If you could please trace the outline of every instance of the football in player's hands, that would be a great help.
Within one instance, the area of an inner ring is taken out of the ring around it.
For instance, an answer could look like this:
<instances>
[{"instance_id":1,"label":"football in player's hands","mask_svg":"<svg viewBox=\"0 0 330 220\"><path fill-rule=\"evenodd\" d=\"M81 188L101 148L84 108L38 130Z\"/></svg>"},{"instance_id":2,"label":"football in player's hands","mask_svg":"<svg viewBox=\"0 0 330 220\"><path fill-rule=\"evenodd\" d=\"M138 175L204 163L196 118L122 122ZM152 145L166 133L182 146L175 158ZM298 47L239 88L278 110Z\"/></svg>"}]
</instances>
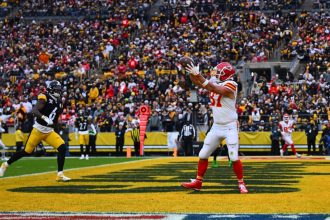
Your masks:
<instances>
[{"instance_id":1,"label":"football in player's hands","mask_svg":"<svg viewBox=\"0 0 330 220\"><path fill-rule=\"evenodd\" d=\"M182 56L179 60L179 62L183 69L184 69L185 71L188 66L189 65L193 65L194 67L194 62L192 58L185 56L183 58Z\"/></svg>"}]
</instances>

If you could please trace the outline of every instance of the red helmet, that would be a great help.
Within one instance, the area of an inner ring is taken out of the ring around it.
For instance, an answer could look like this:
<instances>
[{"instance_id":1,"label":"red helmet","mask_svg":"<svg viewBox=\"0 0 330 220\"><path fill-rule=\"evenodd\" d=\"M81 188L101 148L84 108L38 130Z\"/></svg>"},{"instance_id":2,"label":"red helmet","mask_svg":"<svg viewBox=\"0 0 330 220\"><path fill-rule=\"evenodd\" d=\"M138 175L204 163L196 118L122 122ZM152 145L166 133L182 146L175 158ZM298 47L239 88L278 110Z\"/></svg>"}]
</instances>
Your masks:
<instances>
[{"instance_id":1,"label":"red helmet","mask_svg":"<svg viewBox=\"0 0 330 220\"><path fill-rule=\"evenodd\" d=\"M235 69L230 63L226 62L221 62L215 67L216 73L216 77L221 81L225 81L230 78L235 74Z\"/></svg>"},{"instance_id":2,"label":"red helmet","mask_svg":"<svg viewBox=\"0 0 330 220\"><path fill-rule=\"evenodd\" d=\"M289 120L289 116L286 112L283 117L283 120L286 122L290 121Z\"/></svg>"}]
</instances>

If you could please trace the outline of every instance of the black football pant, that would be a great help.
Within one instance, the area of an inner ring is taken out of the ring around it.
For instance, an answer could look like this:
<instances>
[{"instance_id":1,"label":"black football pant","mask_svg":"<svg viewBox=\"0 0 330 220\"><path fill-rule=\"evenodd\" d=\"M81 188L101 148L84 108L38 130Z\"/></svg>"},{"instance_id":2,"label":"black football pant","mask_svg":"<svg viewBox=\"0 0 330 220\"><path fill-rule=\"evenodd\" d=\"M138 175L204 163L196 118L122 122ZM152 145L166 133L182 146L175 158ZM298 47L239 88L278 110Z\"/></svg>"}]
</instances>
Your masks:
<instances>
[{"instance_id":1,"label":"black football pant","mask_svg":"<svg viewBox=\"0 0 330 220\"><path fill-rule=\"evenodd\" d=\"M313 153L317 152L316 151L316 146L315 141L316 143L316 138L307 138L308 152L309 155L311 153L311 149L313 146Z\"/></svg>"},{"instance_id":2,"label":"black football pant","mask_svg":"<svg viewBox=\"0 0 330 220\"><path fill-rule=\"evenodd\" d=\"M96 141L97 135L90 135L89 138L89 143L91 148L91 152L94 156L96 153Z\"/></svg>"},{"instance_id":3,"label":"black football pant","mask_svg":"<svg viewBox=\"0 0 330 220\"><path fill-rule=\"evenodd\" d=\"M140 142L134 142L134 149L135 153L134 151L135 155L135 156L139 156L140 154Z\"/></svg>"},{"instance_id":4,"label":"black football pant","mask_svg":"<svg viewBox=\"0 0 330 220\"><path fill-rule=\"evenodd\" d=\"M193 140L192 138L188 137L184 138L183 139L183 147L185 154L185 156L192 156Z\"/></svg>"}]
</instances>

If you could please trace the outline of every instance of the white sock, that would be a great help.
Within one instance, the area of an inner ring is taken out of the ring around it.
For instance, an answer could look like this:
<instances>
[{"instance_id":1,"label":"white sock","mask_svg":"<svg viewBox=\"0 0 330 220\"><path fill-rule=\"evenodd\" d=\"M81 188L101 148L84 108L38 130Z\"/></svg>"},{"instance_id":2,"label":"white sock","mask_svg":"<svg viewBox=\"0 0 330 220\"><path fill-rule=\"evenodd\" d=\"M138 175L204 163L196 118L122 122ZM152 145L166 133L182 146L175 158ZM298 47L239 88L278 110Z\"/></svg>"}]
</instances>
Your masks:
<instances>
[{"instance_id":1,"label":"white sock","mask_svg":"<svg viewBox=\"0 0 330 220\"><path fill-rule=\"evenodd\" d=\"M57 176L63 175L63 171L59 171L57 175L59 175Z\"/></svg>"}]
</instances>

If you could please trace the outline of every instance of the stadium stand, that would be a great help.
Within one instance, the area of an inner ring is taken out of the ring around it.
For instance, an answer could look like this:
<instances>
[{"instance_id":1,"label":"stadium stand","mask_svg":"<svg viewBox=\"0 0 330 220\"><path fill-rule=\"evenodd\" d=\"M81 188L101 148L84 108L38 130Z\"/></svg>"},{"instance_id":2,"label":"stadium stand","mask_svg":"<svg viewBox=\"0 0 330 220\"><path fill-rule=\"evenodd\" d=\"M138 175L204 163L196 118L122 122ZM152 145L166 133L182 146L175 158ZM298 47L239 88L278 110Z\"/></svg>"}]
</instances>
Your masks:
<instances>
[{"instance_id":1,"label":"stadium stand","mask_svg":"<svg viewBox=\"0 0 330 220\"><path fill-rule=\"evenodd\" d=\"M238 107L239 119L244 131L266 131L287 111L298 121L297 131L302 131L305 123L312 119L321 127L330 119L329 98L330 67L329 48L329 12L321 10L311 11L295 11L302 8L304 1L272 1L271 5L256 1L184 1L138 1L47 1L49 5L42 1L29 0L20 2L14 1L1 1L1 16L6 18L0 21L1 32L0 71L0 108L2 115L11 115L5 125L7 133L20 122L23 126L23 132L29 132L32 124L31 107L36 101L37 94L43 91L46 82L55 78L61 81L63 88L64 113L61 118L73 126L75 116L81 110L93 117L101 132L112 132L120 122L130 123L136 118L135 111L144 100L148 100L154 115L160 119L158 130L167 132L180 130L191 102L194 107L195 122L203 131L207 129L211 116L208 95L202 90L198 90L199 103L192 103L189 92L178 86L183 79L177 64L178 58L188 55L198 61L204 74L210 76L211 67L221 60L231 61L237 67L240 92ZM298 62L300 67L295 75L288 70L283 72L273 69L271 74L256 74L245 82L240 82L243 78L242 66L260 63L264 65L276 62ZM328 5L322 2L320 7L324 8ZM256 110L261 117L254 116ZM154 7L155 3L160 4L159 8Z\"/></svg>"}]
</instances>

